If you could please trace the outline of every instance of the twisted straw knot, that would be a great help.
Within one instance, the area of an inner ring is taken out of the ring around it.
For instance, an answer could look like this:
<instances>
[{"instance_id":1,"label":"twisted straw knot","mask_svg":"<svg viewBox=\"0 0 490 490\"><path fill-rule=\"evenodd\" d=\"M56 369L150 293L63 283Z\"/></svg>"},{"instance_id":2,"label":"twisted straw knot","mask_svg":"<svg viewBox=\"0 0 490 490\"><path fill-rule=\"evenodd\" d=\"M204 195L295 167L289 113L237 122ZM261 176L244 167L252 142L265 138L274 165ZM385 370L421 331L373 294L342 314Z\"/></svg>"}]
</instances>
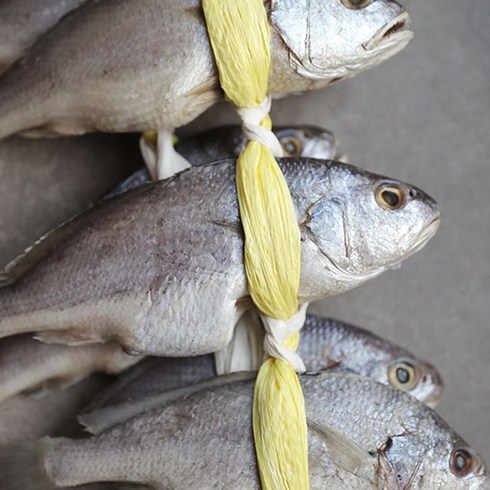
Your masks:
<instances>
[{"instance_id":1,"label":"twisted straw knot","mask_svg":"<svg viewBox=\"0 0 490 490\"><path fill-rule=\"evenodd\" d=\"M296 372L305 372L306 368L302 359L295 351L297 349L291 349L284 345L290 337L301 329L304 324L306 316L306 310L309 303L303 303L299 308L296 314L286 321L273 318L261 313L261 317L266 333L264 344L265 355L269 357L280 359L291 365Z\"/></svg>"},{"instance_id":2,"label":"twisted straw knot","mask_svg":"<svg viewBox=\"0 0 490 490\"><path fill-rule=\"evenodd\" d=\"M248 139L258 142L271 149L273 155L277 158L283 157L283 152L282 147L276 135L269 129L261 125L264 120L269 114L271 107L271 96L266 96L261 103L256 106L249 108L238 108L237 111L242 120L242 129Z\"/></svg>"}]
</instances>

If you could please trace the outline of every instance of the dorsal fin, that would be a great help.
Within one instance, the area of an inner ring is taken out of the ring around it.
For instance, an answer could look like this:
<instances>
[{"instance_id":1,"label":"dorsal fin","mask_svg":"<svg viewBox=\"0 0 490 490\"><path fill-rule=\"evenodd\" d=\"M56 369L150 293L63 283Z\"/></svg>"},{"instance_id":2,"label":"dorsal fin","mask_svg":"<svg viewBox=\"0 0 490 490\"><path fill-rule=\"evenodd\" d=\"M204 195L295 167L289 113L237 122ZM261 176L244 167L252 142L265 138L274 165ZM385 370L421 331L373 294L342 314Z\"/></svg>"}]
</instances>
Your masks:
<instances>
[{"instance_id":1,"label":"dorsal fin","mask_svg":"<svg viewBox=\"0 0 490 490\"><path fill-rule=\"evenodd\" d=\"M63 236L60 229L75 219L76 215L46 233L37 240L22 253L8 263L0 273L0 288L6 287L11 285L21 278L31 267L42 260L52 248L56 244L60 242Z\"/></svg>"},{"instance_id":2,"label":"dorsal fin","mask_svg":"<svg viewBox=\"0 0 490 490\"><path fill-rule=\"evenodd\" d=\"M252 372L239 372L233 374L215 377L193 385L175 389L138 401L125 403L118 405L101 409L96 409L91 412L80 415L78 418L79 423L84 426L89 433L95 435L105 431L136 416L155 408L200 391L209 389L233 382L251 380L255 378L258 373Z\"/></svg>"},{"instance_id":3,"label":"dorsal fin","mask_svg":"<svg viewBox=\"0 0 490 490\"><path fill-rule=\"evenodd\" d=\"M86 209L66 220L46 233L29 247L21 254L8 263L0 273L0 288L10 286L20 279L30 268L39 262L59 243L63 241L65 237L65 233L63 233L69 224L75 221L80 222L79 218L94 209L96 209L96 205L104 205L110 200L120 199L121 202L125 197L118 195L113 196L109 199L103 198L95 202ZM148 184L139 186L135 189L128 190L125 194L140 192L156 183L153 182ZM74 227L69 227L70 233L74 231Z\"/></svg>"}]
</instances>

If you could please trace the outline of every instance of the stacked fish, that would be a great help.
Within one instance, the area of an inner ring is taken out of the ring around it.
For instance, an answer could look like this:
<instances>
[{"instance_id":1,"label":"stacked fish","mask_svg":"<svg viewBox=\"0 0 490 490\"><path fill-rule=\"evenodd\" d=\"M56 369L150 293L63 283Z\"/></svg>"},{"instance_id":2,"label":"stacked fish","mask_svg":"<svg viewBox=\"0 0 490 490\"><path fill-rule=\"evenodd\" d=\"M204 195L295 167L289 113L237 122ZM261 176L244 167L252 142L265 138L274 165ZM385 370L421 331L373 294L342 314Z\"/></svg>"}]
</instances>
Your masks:
<instances>
[{"instance_id":1,"label":"stacked fish","mask_svg":"<svg viewBox=\"0 0 490 490\"><path fill-rule=\"evenodd\" d=\"M260 348L263 331L249 296L243 262L243 239L234 180L235 158L246 142L239 128L218 128L178 142L176 148L194 167L166 180L153 182L143 166L104 194L95 181L93 194L81 196L76 210L51 209L38 230L1 231L12 219L7 208L0 227L2 256L10 254L27 239L98 198L94 205L43 236L7 265L0 275L0 479L5 489L98 488L259 488L251 425L254 374L244 371L216 377L221 353L236 341L238 323ZM127 135L27 140L13 134L72 135L94 131L119 132L171 129L186 124L222 97L199 0L145 0L61 1L4 0L0 5L0 60L6 72L0 78L0 138L0 164L7 175L45 159L47 166L68 159L93 170L110 167L127 176L123 169L142 165L133 153L136 141ZM305 399L309 438L309 468L311 489L490 488L482 458L433 412L444 389L437 369L412 354L358 327L309 315L298 351L308 371L299 376ZM292 196L301 235L302 270L299 296L302 303L345 292L388 270L422 248L435 233L439 223L438 203L416 187L341 163L333 133L313 127L287 127L274 130L286 155L279 162ZM375 65L400 51L412 37L405 9L392 0L274 0L266 3L272 28L271 93L282 94L321 88ZM117 374L125 370L116 381L90 376L96 373ZM11 209L23 208L21 192Z\"/></svg>"}]
</instances>

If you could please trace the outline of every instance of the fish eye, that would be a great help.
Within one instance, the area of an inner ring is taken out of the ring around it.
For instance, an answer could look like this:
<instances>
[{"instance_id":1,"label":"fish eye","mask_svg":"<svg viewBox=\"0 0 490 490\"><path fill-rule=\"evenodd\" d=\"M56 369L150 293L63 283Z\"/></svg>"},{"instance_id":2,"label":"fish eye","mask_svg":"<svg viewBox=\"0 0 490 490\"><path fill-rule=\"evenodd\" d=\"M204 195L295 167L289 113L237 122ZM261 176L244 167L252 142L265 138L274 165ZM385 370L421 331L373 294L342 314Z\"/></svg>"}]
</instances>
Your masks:
<instances>
[{"instance_id":1,"label":"fish eye","mask_svg":"<svg viewBox=\"0 0 490 490\"><path fill-rule=\"evenodd\" d=\"M300 156L302 152L303 148L301 141L297 137L292 135L288 135L281 138L279 141L285 153L290 156Z\"/></svg>"},{"instance_id":2,"label":"fish eye","mask_svg":"<svg viewBox=\"0 0 490 490\"><path fill-rule=\"evenodd\" d=\"M418 383L419 379L417 372L415 368L412 364L405 361L398 361L388 366L388 378L389 382L392 386L396 388L404 391L408 391L414 388Z\"/></svg>"},{"instance_id":3,"label":"fish eye","mask_svg":"<svg viewBox=\"0 0 490 490\"><path fill-rule=\"evenodd\" d=\"M467 475L472 471L473 467L473 457L470 452L465 449L460 448L455 450L451 453L450 462L450 468L453 474L459 477L463 477Z\"/></svg>"},{"instance_id":4,"label":"fish eye","mask_svg":"<svg viewBox=\"0 0 490 490\"><path fill-rule=\"evenodd\" d=\"M346 7L350 9L361 9L365 7L370 4L373 0L340 0L342 4Z\"/></svg>"},{"instance_id":5,"label":"fish eye","mask_svg":"<svg viewBox=\"0 0 490 490\"><path fill-rule=\"evenodd\" d=\"M400 208L405 204L406 200L407 193L402 187L391 184L382 184L376 189L375 196L376 201L380 207L384 209L391 210L396 210Z\"/></svg>"}]
</instances>

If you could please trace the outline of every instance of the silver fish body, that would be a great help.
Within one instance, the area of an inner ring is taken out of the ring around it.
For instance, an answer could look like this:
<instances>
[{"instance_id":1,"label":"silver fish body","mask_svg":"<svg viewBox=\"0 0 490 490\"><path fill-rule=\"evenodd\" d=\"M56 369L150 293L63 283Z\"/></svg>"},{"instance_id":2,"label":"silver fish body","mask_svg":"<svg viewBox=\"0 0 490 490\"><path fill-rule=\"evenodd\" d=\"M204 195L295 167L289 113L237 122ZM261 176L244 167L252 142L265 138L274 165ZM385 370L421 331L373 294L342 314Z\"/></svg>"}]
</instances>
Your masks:
<instances>
[{"instance_id":1,"label":"silver fish body","mask_svg":"<svg viewBox=\"0 0 490 490\"><path fill-rule=\"evenodd\" d=\"M205 131L179 141L175 146L176 151L186 158L191 165L196 166L226 158L237 157L244 148L247 140L240 126L224 126ZM338 157L335 136L328 130L310 126L294 126L292 127L277 127L273 129L281 145L285 156L294 157L305 157L329 160L334 160ZM140 186L151 181L152 179L146 167L143 166L121 182L104 197L112 197L120 193Z\"/></svg>"},{"instance_id":2,"label":"silver fish body","mask_svg":"<svg viewBox=\"0 0 490 490\"><path fill-rule=\"evenodd\" d=\"M214 385L204 384L180 393L170 391L168 399L87 440L61 439L45 439L35 444L3 448L0 452L0 475L7 484L6 490L22 487L27 490L67 487L94 482L134 482L152 489L186 488L191 489L214 488L232 488L255 489L259 487L251 424L253 380L231 381L216 379ZM345 489L414 488L425 490L444 489L488 489L490 482L482 458L430 409L405 393L395 390L369 379L347 374L322 374L315 376L300 376L309 428L309 472L311 489ZM29 471L19 471L29 462Z\"/></svg>"},{"instance_id":3,"label":"silver fish body","mask_svg":"<svg viewBox=\"0 0 490 490\"><path fill-rule=\"evenodd\" d=\"M236 199L235 160L225 160L217 163L192 168L168 180L153 183L104 201L43 238L28 252L11 263L0 278L5 287L0 290L0 337L35 331L42 341L75 344L90 342L116 341L131 353L166 356L187 356L215 352L230 343L235 323L244 311L250 308L243 265L243 240ZM439 209L436 202L417 188L337 162L302 159L282 159L280 163L293 199L302 238L302 266L299 301L310 301L348 290L380 274L424 246L439 226Z\"/></svg>"},{"instance_id":4,"label":"silver fish body","mask_svg":"<svg viewBox=\"0 0 490 490\"><path fill-rule=\"evenodd\" d=\"M200 0L184 0L177 2L166 0L106 0L86 4L68 15L33 47L22 60L6 72L0 81L0 139L17 132L36 134L79 134L92 131L142 131L178 127L192 120L222 97ZM275 0L270 7L272 67L269 86L270 94L291 93L324 87L336 80L353 75L386 59L405 46L411 37L408 27L408 17L403 7L391 0L374 0L363 8L354 10L335 0L323 1L321 10L317 5L304 2L291 9L291 0ZM300 35L311 48L306 57L289 38L293 33L296 40L298 19L304 28ZM297 69L311 56L324 76L308 77L311 70L307 62L304 70ZM338 20L332 27L332 15Z\"/></svg>"},{"instance_id":5,"label":"silver fish body","mask_svg":"<svg viewBox=\"0 0 490 490\"><path fill-rule=\"evenodd\" d=\"M44 0L40 2L36 0L1 0L0 5L0 72L4 70L17 59L43 34L53 26L67 13L82 4L86 0Z\"/></svg>"},{"instance_id":6,"label":"silver fish body","mask_svg":"<svg viewBox=\"0 0 490 490\"><path fill-rule=\"evenodd\" d=\"M96 372L102 372L108 374L116 374L133 365L141 359L136 356L129 356L122 351L119 345L109 343L76 347L43 344L34 340L28 334L4 339L0 344L0 404L9 398L27 390L38 389L48 390L52 387L66 387Z\"/></svg>"},{"instance_id":7,"label":"silver fish body","mask_svg":"<svg viewBox=\"0 0 490 490\"><path fill-rule=\"evenodd\" d=\"M407 392L433 408L440 400L444 386L438 371L429 363L418 358L409 352L361 328L335 320L307 315L305 324L301 331L301 339L298 350L308 372L335 371L349 372L374 379L379 382ZM169 390L194 384L216 375L213 355L188 358L148 358L126 372L120 375L119 379L93 400L87 411L125 403L133 403Z\"/></svg>"}]
</instances>

